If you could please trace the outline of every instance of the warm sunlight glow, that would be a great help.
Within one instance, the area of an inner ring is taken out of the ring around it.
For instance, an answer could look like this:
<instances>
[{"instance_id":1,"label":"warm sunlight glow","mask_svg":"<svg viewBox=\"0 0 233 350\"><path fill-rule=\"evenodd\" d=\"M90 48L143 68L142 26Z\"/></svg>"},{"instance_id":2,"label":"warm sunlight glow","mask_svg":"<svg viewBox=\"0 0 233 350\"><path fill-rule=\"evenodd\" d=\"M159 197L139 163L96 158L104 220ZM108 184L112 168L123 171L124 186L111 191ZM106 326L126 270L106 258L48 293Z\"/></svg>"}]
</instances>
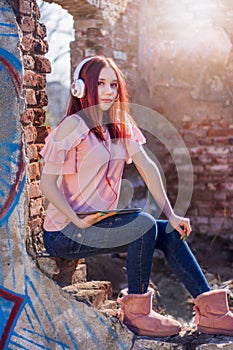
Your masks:
<instances>
[{"instance_id":1,"label":"warm sunlight glow","mask_svg":"<svg viewBox=\"0 0 233 350\"><path fill-rule=\"evenodd\" d=\"M168 0L154 1L150 0L150 7L141 14L141 25L139 41L139 56L140 68L144 75L144 79L149 81L149 86L155 86L158 84L163 86L192 87L192 97L197 98L200 92L199 86L202 86L203 96L208 99L209 97L205 95L206 88L203 84L203 77L209 77L205 82L210 88L214 97L222 87L221 74L224 72L225 68L229 61L231 53L232 45L228 32L224 28L224 23L229 23L230 17L226 18L223 6L225 2L214 0L182 0L178 1ZM220 77L216 77L216 71L219 71ZM156 72L151 75L151 71ZM147 56L147 62L144 61Z\"/></svg>"}]
</instances>

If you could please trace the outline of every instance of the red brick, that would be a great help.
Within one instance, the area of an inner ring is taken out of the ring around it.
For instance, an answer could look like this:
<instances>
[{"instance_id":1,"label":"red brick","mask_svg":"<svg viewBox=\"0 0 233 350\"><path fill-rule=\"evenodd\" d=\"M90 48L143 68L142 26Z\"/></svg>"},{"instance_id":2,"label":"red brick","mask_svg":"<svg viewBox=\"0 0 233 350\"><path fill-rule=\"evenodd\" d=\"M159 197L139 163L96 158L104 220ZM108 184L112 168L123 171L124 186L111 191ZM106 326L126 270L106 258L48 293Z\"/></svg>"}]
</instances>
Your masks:
<instances>
[{"instance_id":1,"label":"red brick","mask_svg":"<svg viewBox=\"0 0 233 350\"><path fill-rule=\"evenodd\" d=\"M34 119L33 124L36 126L40 126L45 123L46 117L46 111L42 109L38 108L35 108L34 111Z\"/></svg>"},{"instance_id":2,"label":"red brick","mask_svg":"<svg viewBox=\"0 0 233 350\"><path fill-rule=\"evenodd\" d=\"M26 109L22 114L20 120L23 125L29 124L33 122L34 116L34 109L30 108Z\"/></svg>"},{"instance_id":3,"label":"red brick","mask_svg":"<svg viewBox=\"0 0 233 350\"><path fill-rule=\"evenodd\" d=\"M215 164L213 165L206 165L206 171L210 172L213 176L213 173L222 173L224 174L227 170L228 172L228 164Z\"/></svg>"},{"instance_id":4,"label":"red brick","mask_svg":"<svg viewBox=\"0 0 233 350\"><path fill-rule=\"evenodd\" d=\"M32 50L33 46L33 42L34 40L31 34L30 34L23 36L21 41L20 43L20 47L23 52L30 52Z\"/></svg>"},{"instance_id":5,"label":"red brick","mask_svg":"<svg viewBox=\"0 0 233 350\"><path fill-rule=\"evenodd\" d=\"M214 157L214 163L219 164L228 164L228 159L225 155L225 157L223 156L221 157Z\"/></svg>"},{"instance_id":6,"label":"red brick","mask_svg":"<svg viewBox=\"0 0 233 350\"><path fill-rule=\"evenodd\" d=\"M208 132L208 136L211 137L220 137L225 136L225 137L229 136L233 136L233 129L209 129Z\"/></svg>"},{"instance_id":7,"label":"red brick","mask_svg":"<svg viewBox=\"0 0 233 350\"><path fill-rule=\"evenodd\" d=\"M208 164L212 162L212 157L209 155L203 154L199 156L199 158L200 162L204 164Z\"/></svg>"},{"instance_id":8,"label":"red brick","mask_svg":"<svg viewBox=\"0 0 233 350\"><path fill-rule=\"evenodd\" d=\"M33 180L39 180L40 176L40 173L39 166L38 162L34 162L28 165L29 180L30 178L31 182Z\"/></svg>"},{"instance_id":9,"label":"red brick","mask_svg":"<svg viewBox=\"0 0 233 350\"><path fill-rule=\"evenodd\" d=\"M229 191L233 191L233 182L226 182L226 180L223 184L222 182L220 186L221 186L221 190L224 191L224 190Z\"/></svg>"},{"instance_id":10,"label":"red brick","mask_svg":"<svg viewBox=\"0 0 233 350\"><path fill-rule=\"evenodd\" d=\"M45 25L41 23L37 23L36 26L35 32L35 36L43 39L44 38L45 38L47 34L46 27Z\"/></svg>"},{"instance_id":11,"label":"red brick","mask_svg":"<svg viewBox=\"0 0 233 350\"><path fill-rule=\"evenodd\" d=\"M37 127L37 137L35 142L41 144L39 143L43 143L46 137L47 137L49 132L49 128L46 126L39 126L41 127Z\"/></svg>"},{"instance_id":12,"label":"red brick","mask_svg":"<svg viewBox=\"0 0 233 350\"><path fill-rule=\"evenodd\" d=\"M39 234L40 232L41 234L43 222L42 218L36 218L32 220L29 220L28 224L30 229L31 229L31 235L34 236Z\"/></svg>"},{"instance_id":13,"label":"red brick","mask_svg":"<svg viewBox=\"0 0 233 350\"><path fill-rule=\"evenodd\" d=\"M35 71L39 73L50 73L51 71L51 64L47 57L39 56L35 56Z\"/></svg>"},{"instance_id":14,"label":"red brick","mask_svg":"<svg viewBox=\"0 0 233 350\"><path fill-rule=\"evenodd\" d=\"M46 111L41 108L27 108L22 114L20 120L23 125L26 125L32 123L36 126L40 126L40 125L44 124L46 116Z\"/></svg>"},{"instance_id":15,"label":"red brick","mask_svg":"<svg viewBox=\"0 0 233 350\"><path fill-rule=\"evenodd\" d=\"M24 55L23 57L23 61L24 69L33 70L35 69L35 61L33 57L29 55Z\"/></svg>"},{"instance_id":16,"label":"red brick","mask_svg":"<svg viewBox=\"0 0 233 350\"><path fill-rule=\"evenodd\" d=\"M30 161L33 160L37 160L38 158L38 153L37 146L34 144L28 144L30 145L26 145L26 155L29 159Z\"/></svg>"},{"instance_id":17,"label":"red brick","mask_svg":"<svg viewBox=\"0 0 233 350\"><path fill-rule=\"evenodd\" d=\"M32 18L28 16L23 16L21 15L18 20L19 25L23 33L32 33L35 29L35 20Z\"/></svg>"},{"instance_id":18,"label":"red brick","mask_svg":"<svg viewBox=\"0 0 233 350\"><path fill-rule=\"evenodd\" d=\"M42 200L41 198L36 198L38 199L31 199L29 205L30 215L31 217L40 216L43 211Z\"/></svg>"},{"instance_id":19,"label":"red brick","mask_svg":"<svg viewBox=\"0 0 233 350\"><path fill-rule=\"evenodd\" d=\"M46 54L48 51L48 42L44 40L40 39L36 39L34 42L33 47L35 53L38 54Z\"/></svg>"},{"instance_id":20,"label":"red brick","mask_svg":"<svg viewBox=\"0 0 233 350\"><path fill-rule=\"evenodd\" d=\"M214 140L214 144L217 146L225 146L229 145L229 138L227 137L215 137Z\"/></svg>"},{"instance_id":21,"label":"red brick","mask_svg":"<svg viewBox=\"0 0 233 350\"><path fill-rule=\"evenodd\" d=\"M33 12L33 16L37 22L38 20L39 22L40 16L40 11L36 1L33 1L33 10L32 8Z\"/></svg>"},{"instance_id":22,"label":"red brick","mask_svg":"<svg viewBox=\"0 0 233 350\"><path fill-rule=\"evenodd\" d=\"M39 74L34 72L30 70L25 70L24 75L24 86L29 88L31 87L39 89L44 89L46 85L46 76L43 74Z\"/></svg>"},{"instance_id":23,"label":"red brick","mask_svg":"<svg viewBox=\"0 0 233 350\"><path fill-rule=\"evenodd\" d=\"M48 97L45 91L37 91L36 94L37 103L38 107L43 107L48 105Z\"/></svg>"},{"instance_id":24,"label":"red brick","mask_svg":"<svg viewBox=\"0 0 233 350\"><path fill-rule=\"evenodd\" d=\"M28 192L29 196L29 198L34 199L42 196L42 195L39 185L39 181L38 181L31 183L29 186Z\"/></svg>"},{"instance_id":25,"label":"red brick","mask_svg":"<svg viewBox=\"0 0 233 350\"><path fill-rule=\"evenodd\" d=\"M35 127L33 126L26 126L24 129L25 138L25 142L28 143L35 142L35 141L37 137L37 131Z\"/></svg>"},{"instance_id":26,"label":"red brick","mask_svg":"<svg viewBox=\"0 0 233 350\"><path fill-rule=\"evenodd\" d=\"M31 106L36 105L37 105L36 92L34 90L30 89L26 89L26 100L27 104Z\"/></svg>"},{"instance_id":27,"label":"red brick","mask_svg":"<svg viewBox=\"0 0 233 350\"><path fill-rule=\"evenodd\" d=\"M211 146L207 148L207 153L210 154L214 155L214 156L218 155L222 156L228 154L229 154L229 150L228 147L220 146Z\"/></svg>"},{"instance_id":28,"label":"red brick","mask_svg":"<svg viewBox=\"0 0 233 350\"><path fill-rule=\"evenodd\" d=\"M32 11L32 5L31 1L27 0L20 0L19 3L19 11L22 15L23 14L31 15Z\"/></svg>"},{"instance_id":29,"label":"red brick","mask_svg":"<svg viewBox=\"0 0 233 350\"><path fill-rule=\"evenodd\" d=\"M205 137L200 139L199 138L198 142L200 146L210 146L214 144L214 142L212 138Z\"/></svg>"}]
</instances>

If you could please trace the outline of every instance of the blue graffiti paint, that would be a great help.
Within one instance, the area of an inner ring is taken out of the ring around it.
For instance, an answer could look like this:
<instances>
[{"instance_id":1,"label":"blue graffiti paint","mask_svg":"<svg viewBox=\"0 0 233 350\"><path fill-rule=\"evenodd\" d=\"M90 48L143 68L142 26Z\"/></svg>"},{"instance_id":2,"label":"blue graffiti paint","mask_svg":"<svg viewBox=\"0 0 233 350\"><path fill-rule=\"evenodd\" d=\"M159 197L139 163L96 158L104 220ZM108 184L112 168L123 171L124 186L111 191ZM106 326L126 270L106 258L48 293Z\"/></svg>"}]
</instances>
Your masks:
<instances>
[{"instance_id":1,"label":"blue graffiti paint","mask_svg":"<svg viewBox=\"0 0 233 350\"><path fill-rule=\"evenodd\" d=\"M7 223L9 218L17 205L21 196L23 190L25 186L26 180L26 176L24 175L21 183L17 193L16 194L14 201L13 200L12 204L7 213L1 220L0 218L0 228L5 224Z\"/></svg>"},{"instance_id":2,"label":"blue graffiti paint","mask_svg":"<svg viewBox=\"0 0 233 350\"><path fill-rule=\"evenodd\" d=\"M4 12L8 12L13 13L13 10L10 8L5 8L2 7L1 6L0 11Z\"/></svg>"},{"instance_id":3,"label":"blue graffiti paint","mask_svg":"<svg viewBox=\"0 0 233 350\"><path fill-rule=\"evenodd\" d=\"M15 118L15 114L14 110L16 101L16 96L19 96L20 82L20 74L22 71L22 64L18 58L6 49L1 47L0 50L0 60L2 64L1 77L2 82L1 87L1 93L4 102L5 91L10 89L15 88L16 94L10 94L2 106L1 111L8 122L1 125L1 141L2 145L1 150L1 157L2 161L1 165L0 192L1 201L0 208L0 228L8 219L11 211L9 207L15 204L15 192L21 180L23 169L21 137L20 133L21 131L19 121ZM17 167L13 167L14 163ZM10 182L9 179L9 173L10 175ZM8 128L10 124L11 128ZM5 216L5 220L3 220Z\"/></svg>"},{"instance_id":4,"label":"blue graffiti paint","mask_svg":"<svg viewBox=\"0 0 233 350\"><path fill-rule=\"evenodd\" d=\"M39 338L43 341L44 339L51 344L55 344L60 346L64 349L67 350L65 349L70 349L70 347L62 342L60 342L53 338L48 337L47 335L46 339L44 336L37 332L24 327L24 328L21 329L26 333L28 333L28 337L31 336ZM38 342L37 345L39 345Z\"/></svg>"},{"instance_id":5,"label":"blue graffiti paint","mask_svg":"<svg viewBox=\"0 0 233 350\"><path fill-rule=\"evenodd\" d=\"M26 307L24 311L28 322L28 325L32 328L30 329L34 329L34 324L30 316L29 315L28 310L27 312L27 308Z\"/></svg>"},{"instance_id":6,"label":"blue graffiti paint","mask_svg":"<svg viewBox=\"0 0 233 350\"><path fill-rule=\"evenodd\" d=\"M79 319L83 324L85 328L85 329L88 333L88 337L90 337L94 344L100 348L102 350L107 350L109 349L103 348L103 344L102 344L100 339L96 336L95 332L88 322L87 321L82 313L78 310L76 305L72 301L73 308L76 313L76 314Z\"/></svg>"},{"instance_id":7,"label":"blue graffiti paint","mask_svg":"<svg viewBox=\"0 0 233 350\"><path fill-rule=\"evenodd\" d=\"M25 283L26 281L26 285L25 290L28 296L29 294L29 287L31 288L34 294L34 298L39 301L41 308L45 314L46 317L50 324L50 325L54 331L57 335L58 341L62 348L62 349L66 349L66 346L64 346L61 338L59 334L57 334L56 326L54 325L53 320L49 314L49 313L45 304L44 303L43 299L40 296L30 277L28 276L26 276ZM44 338L49 342L51 341L50 338L47 337L46 332L34 307L32 303L32 301L29 306L30 306L33 313L36 319L40 325L43 333Z\"/></svg>"},{"instance_id":8,"label":"blue graffiti paint","mask_svg":"<svg viewBox=\"0 0 233 350\"><path fill-rule=\"evenodd\" d=\"M0 48L0 56L4 57L7 61L9 61L14 68L18 71L21 72L22 70L22 64L20 60L14 55L5 49L1 47Z\"/></svg>"},{"instance_id":9,"label":"blue graffiti paint","mask_svg":"<svg viewBox=\"0 0 233 350\"><path fill-rule=\"evenodd\" d=\"M14 330L15 325L24 307L28 300L27 296L19 294L7 289L0 285L0 294L1 316L0 323L1 328L0 347L3 346L7 348L7 345Z\"/></svg>"},{"instance_id":10,"label":"blue graffiti paint","mask_svg":"<svg viewBox=\"0 0 233 350\"><path fill-rule=\"evenodd\" d=\"M47 350L48 348L42 344L38 343L38 342L33 340L33 338L29 338L16 333L13 333L12 336L14 336L18 338L19 340L23 340L24 343L28 343L28 348L26 349L33 349L33 345L34 345L41 348L42 349Z\"/></svg>"},{"instance_id":11,"label":"blue graffiti paint","mask_svg":"<svg viewBox=\"0 0 233 350\"><path fill-rule=\"evenodd\" d=\"M33 319L29 316L29 312L27 312L28 317L29 317L30 323L32 323L32 324L37 322L39 325L42 331L42 334L45 339L46 339L46 333L42 323L38 314L36 311L32 301L30 300L32 299L30 299L27 306L26 311L27 311L27 308L30 308L30 315L32 311L33 317Z\"/></svg>"},{"instance_id":12,"label":"blue graffiti paint","mask_svg":"<svg viewBox=\"0 0 233 350\"><path fill-rule=\"evenodd\" d=\"M97 311L96 313L96 317L105 328L107 328L108 332L111 334L116 341L120 348L120 349L124 350L128 350L128 345L124 344L119 338L117 333L110 327L107 325L105 320L101 316L97 314Z\"/></svg>"},{"instance_id":13,"label":"blue graffiti paint","mask_svg":"<svg viewBox=\"0 0 233 350\"><path fill-rule=\"evenodd\" d=\"M17 38L20 36L17 34L4 33L0 33L0 36L5 37L13 37Z\"/></svg>"},{"instance_id":14,"label":"blue graffiti paint","mask_svg":"<svg viewBox=\"0 0 233 350\"><path fill-rule=\"evenodd\" d=\"M77 344L75 337L74 338L73 333L72 331L66 322L64 322L64 326L66 330L66 332L69 336L72 342L74 349L75 350L80 350L80 349Z\"/></svg>"},{"instance_id":15,"label":"blue graffiti paint","mask_svg":"<svg viewBox=\"0 0 233 350\"><path fill-rule=\"evenodd\" d=\"M31 350L29 348L25 347L14 341L10 341L10 344L18 349L29 350ZM8 349L12 349L9 347L8 345Z\"/></svg>"},{"instance_id":16,"label":"blue graffiti paint","mask_svg":"<svg viewBox=\"0 0 233 350\"><path fill-rule=\"evenodd\" d=\"M16 25L15 24L7 23L3 22L5 23L1 22L0 21L0 26L12 28L16 28Z\"/></svg>"},{"instance_id":17,"label":"blue graffiti paint","mask_svg":"<svg viewBox=\"0 0 233 350\"><path fill-rule=\"evenodd\" d=\"M3 332L5 328L9 318L10 314L12 310L13 305L14 307L14 302L9 300L7 300L3 298L0 295L0 312L1 316L0 321L0 338L2 338Z\"/></svg>"}]
</instances>

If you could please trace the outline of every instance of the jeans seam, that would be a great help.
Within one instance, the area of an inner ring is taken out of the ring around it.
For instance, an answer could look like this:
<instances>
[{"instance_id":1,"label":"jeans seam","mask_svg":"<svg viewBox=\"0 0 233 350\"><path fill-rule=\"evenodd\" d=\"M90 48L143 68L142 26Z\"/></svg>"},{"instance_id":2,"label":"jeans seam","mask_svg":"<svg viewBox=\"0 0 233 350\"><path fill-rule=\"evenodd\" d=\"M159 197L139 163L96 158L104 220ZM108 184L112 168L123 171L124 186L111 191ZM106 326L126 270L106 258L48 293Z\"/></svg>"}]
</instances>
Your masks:
<instances>
[{"instance_id":1,"label":"jeans seam","mask_svg":"<svg viewBox=\"0 0 233 350\"><path fill-rule=\"evenodd\" d=\"M139 266L140 270L140 288L142 293L143 293L142 278L142 259L143 243L143 235L141 238L140 254L140 262Z\"/></svg>"}]
</instances>

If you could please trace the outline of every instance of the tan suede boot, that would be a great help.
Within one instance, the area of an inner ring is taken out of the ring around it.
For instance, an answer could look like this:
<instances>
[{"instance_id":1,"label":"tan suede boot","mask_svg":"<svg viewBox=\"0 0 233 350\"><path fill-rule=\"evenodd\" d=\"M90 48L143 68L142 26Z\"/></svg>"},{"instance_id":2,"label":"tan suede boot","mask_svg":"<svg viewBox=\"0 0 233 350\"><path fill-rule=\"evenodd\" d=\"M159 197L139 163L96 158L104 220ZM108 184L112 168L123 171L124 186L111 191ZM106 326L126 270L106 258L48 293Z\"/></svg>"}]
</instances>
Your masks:
<instances>
[{"instance_id":1,"label":"tan suede boot","mask_svg":"<svg viewBox=\"0 0 233 350\"><path fill-rule=\"evenodd\" d=\"M227 294L226 290L215 290L206 292L198 296L194 301L194 310L196 311L196 315L194 321L196 323L198 331L209 334L219 334L233 336L233 313L229 309L227 298Z\"/></svg>"},{"instance_id":2,"label":"tan suede boot","mask_svg":"<svg viewBox=\"0 0 233 350\"><path fill-rule=\"evenodd\" d=\"M157 313L152 310L152 299L153 295L152 290L144 294L127 294L126 290L122 290L123 297L116 299L121 306L121 321L132 331L137 335L154 336L160 337L167 336L171 336L179 333L181 329L180 323L174 320L168 318Z\"/></svg>"}]
</instances>

